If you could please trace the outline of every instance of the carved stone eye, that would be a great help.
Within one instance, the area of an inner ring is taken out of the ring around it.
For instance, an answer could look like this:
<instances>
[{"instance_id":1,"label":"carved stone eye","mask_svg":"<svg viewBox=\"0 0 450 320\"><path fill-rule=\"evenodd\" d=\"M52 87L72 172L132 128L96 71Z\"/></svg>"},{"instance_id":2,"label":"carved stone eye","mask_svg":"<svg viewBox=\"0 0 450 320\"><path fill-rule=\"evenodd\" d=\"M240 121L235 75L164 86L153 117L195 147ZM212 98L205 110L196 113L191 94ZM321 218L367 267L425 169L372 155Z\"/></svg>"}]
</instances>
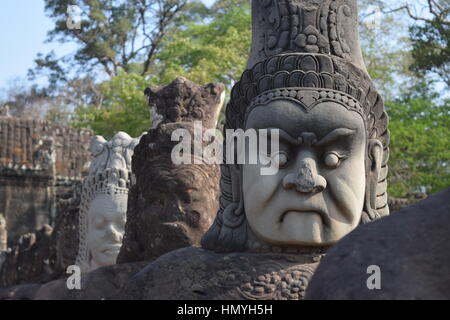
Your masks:
<instances>
[{"instance_id":1,"label":"carved stone eye","mask_svg":"<svg viewBox=\"0 0 450 320\"><path fill-rule=\"evenodd\" d=\"M285 152L284 152L280 151L282 152L277 152L272 155L272 160L277 167L280 168L284 167L288 163L289 159L288 154Z\"/></svg>"},{"instance_id":2,"label":"carved stone eye","mask_svg":"<svg viewBox=\"0 0 450 320\"><path fill-rule=\"evenodd\" d=\"M333 168L337 168L340 163L341 159L336 153L331 152L331 153L326 154L325 158L325 162L326 166Z\"/></svg>"}]
</instances>

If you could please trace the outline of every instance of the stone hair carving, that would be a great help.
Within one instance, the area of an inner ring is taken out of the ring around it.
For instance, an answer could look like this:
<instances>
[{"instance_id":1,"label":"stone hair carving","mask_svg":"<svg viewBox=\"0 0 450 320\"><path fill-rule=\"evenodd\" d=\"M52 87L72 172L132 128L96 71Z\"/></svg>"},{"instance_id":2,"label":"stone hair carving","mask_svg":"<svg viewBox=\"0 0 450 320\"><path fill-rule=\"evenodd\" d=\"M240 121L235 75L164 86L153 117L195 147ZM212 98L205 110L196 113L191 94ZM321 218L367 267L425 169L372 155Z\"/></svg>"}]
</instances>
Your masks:
<instances>
[{"instance_id":1,"label":"stone hair carving","mask_svg":"<svg viewBox=\"0 0 450 320\"><path fill-rule=\"evenodd\" d=\"M263 1L252 1L253 23L253 46L247 69L232 90L231 99L227 107L224 130L244 128L248 115L253 108L266 105L275 100L293 101L308 113L318 104L329 101L340 105L361 115L365 126L367 140L365 161L366 175L366 185L364 205L361 223L365 223L389 214L386 179L388 170L389 144L388 118L384 108L383 100L377 92L365 68L359 44L356 0L267 0ZM203 248L227 252L248 250L250 238L254 235L249 232L243 200L242 179L242 166L224 164L221 168L221 192L220 207L215 222L202 241ZM371 169L376 164L370 152L371 141L378 141L382 146L381 168L375 175Z\"/></svg>"},{"instance_id":2,"label":"stone hair carving","mask_svg":"<svg viewBox=\"0 0 450 320\"><path fill-rule=\"evenodd\" d=\"M140 139L133 139L127 134L123 132L118 132L110 141L106 141L103 137L97 136L92 139L91 146L91 151L94 158L91 164L88 177L83 182L79 221L79 249L76 264L86 271L93 268L91 264L92 254L88 243L89 223L89 214L93 201L99 196L104 196L112 202L119 197L127 198L130 184L131 174L131 159L134 148L138 143ZM100 210L104 209L106 202L101 202Z\"/></svg>"},{"instance_id":3,"label":"stone hair carving","mask_svg":"<svg viewBox=\"0 0 450 320\"><path fill-rule=\"evenodd\" d=\"M254 64L269 57L282 53L292 52L296 53L329 54L342 58L353 63L361 69L365 70L364 64L357 34L353 33L358 29L357 14L357 2L352 0L308 0L304 1L290 0L265 0L253 5L252 9L254 14L253 27L254 44L249 62L249 69Z\"/></svg>"}]
</instances>

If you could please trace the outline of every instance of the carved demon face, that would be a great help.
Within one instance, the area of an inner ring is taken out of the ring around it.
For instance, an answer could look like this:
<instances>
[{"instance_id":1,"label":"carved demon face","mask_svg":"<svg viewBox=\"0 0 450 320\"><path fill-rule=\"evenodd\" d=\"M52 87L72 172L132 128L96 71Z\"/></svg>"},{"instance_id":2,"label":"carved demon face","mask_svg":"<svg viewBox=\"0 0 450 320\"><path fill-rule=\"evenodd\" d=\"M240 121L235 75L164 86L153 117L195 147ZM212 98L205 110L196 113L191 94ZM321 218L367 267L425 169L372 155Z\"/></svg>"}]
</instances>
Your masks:
<instances>
[{"instance_id":1,"label":"carved demon face","mask_svg":"<svg viewBox=\"0 0 450 320\"><path fill-rule=\"evenodd\" d=\"M90 252L92 269L99 267L111 265L115 264L122 244L126 219L127 205L128 195L98 195L91 203L90 209L88 215L88 227L87 242Z\"/></svg>"},{"instance_id":2,"label":"carved demon face","mask_svg":"<svg viewBox=\"0 0 450 320\"><path fill-rule=\"evenodd\" d=\"M148 231L148 242L155 257L172 250L193 245L199 245L200 239L213 222L213 214L217 209L217 190L210 188L208 178L218 184L218 177L209 166L180 165L169 172L161 172L155 176L155 187L151 190L152 196L146 202L145 212L149 227Z\"/></svg>"},{"instance_id":3,"label":"carved demon face","mask_svg":"<svg viewBox=\"0 0 450 320\"><path fill-rule=\"evenodd\" d=\"M367 139L364 121L357 112L347 110L343 105L330 101L320 103L308 112L294 101L278 100L252 110L247 119L246 128L263 129L279 129L280 141L280 150L271 150L269 156L278 163L279 171L274 175L260 175L262 164L243 165L243 196L246 215L250 228L260 238L270 244L277 245L332 245L351 231L360 223L366 187L366 173L365 162Z\"/></svg>"}]
</instances>

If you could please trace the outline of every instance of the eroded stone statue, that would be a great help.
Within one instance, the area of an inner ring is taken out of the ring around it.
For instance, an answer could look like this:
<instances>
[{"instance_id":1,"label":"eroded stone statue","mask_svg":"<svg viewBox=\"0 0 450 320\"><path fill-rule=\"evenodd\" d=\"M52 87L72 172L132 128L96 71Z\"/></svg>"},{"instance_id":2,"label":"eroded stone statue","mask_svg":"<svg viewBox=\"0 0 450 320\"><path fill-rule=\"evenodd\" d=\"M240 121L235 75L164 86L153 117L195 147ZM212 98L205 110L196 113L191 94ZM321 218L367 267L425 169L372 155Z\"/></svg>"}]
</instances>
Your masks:
<instances>
[{"instance_id":1,"label":"eroded stone statue","mask_svg":"<svg viewBox=\"0 0 450 320\"><path fill-rule=\"evenodd\" d=\"M358 40L357 5L355 0L268 0L252 2L253 24L253 46L247 69L233 89L226 113L225 129L279 129L280 150L264 155L279 165L278 174L264 176L260 174L263 164L249 165L222 165L220 208L214 223L202 240L203 249L189 248L172 252L158 259L139 273L124 290L124 296L139 299L298 299L303 297L310 278L326 250L359 225L388 215L386 184L389 137L387 116L382 101L366 71ZM170 276L164 270L171 270Z\"/></svg>"},{"instance_id":2,"label":"eroded stone statue","mask_svg":"<svg viewBox=\"0 0 450 320\"><path fill-rule=\"evenodd\" d=\"M81 267L82 271L91 271L99 267L115 264L122 242L125 227L128 193L131 175L131 157L134 149L139 139L133 139L124 132L118 132L109 142L99 136L92 139L91 150L94 156L89 173L83 184L81 203L80 207L79 248L76 264Z\"/></svg>"},{"instance_id":3,"label":"eroded stone statue","mask_svg":"<svg viewBox=\"0 0 450 320\"><path fill-rule=\"evenodd\" d=\"M155 86L147 88L146 92L152 112L153 126L141 139L133 155L132 167L135 180L130 190L128 213L124 242L117 263L153 260L170 251L189 246L200 246L201 238L214 221L214 215L218 208L219 186L220 171L218 165L188 163L179 165L174 164L171 158L173 149L179 142L173 141L172 137L175 130L186 130L194 137L194 122L202 123L202 131L216 128L219 114L224 102L225 88L223 84L215 83L202 86L183 78L178 78L167 86Z\"/></svg>"}]
</instances>

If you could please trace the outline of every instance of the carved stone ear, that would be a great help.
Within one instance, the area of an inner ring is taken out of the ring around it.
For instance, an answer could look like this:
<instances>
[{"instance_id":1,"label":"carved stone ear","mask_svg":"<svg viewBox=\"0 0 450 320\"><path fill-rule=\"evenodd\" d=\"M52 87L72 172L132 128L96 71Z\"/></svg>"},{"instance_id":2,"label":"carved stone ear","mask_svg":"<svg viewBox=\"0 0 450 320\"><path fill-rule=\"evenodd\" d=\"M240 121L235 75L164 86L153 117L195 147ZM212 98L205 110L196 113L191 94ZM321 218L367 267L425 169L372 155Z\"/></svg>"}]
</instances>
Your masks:
<instances>
[{"instance_id":1,"label":"carved stone ear","mask_svg":"<svg viewBox=\"0 0 450 320\"><path fill-rule=\"evenodd\" d=\"M383 153L383 147L382 143L378 140L374 139L370 139L368 146L369 167L367 179L367 185L366 192L369 193L365 196L369 198L370 204L370 208L375 211L377 207L376 203L377 197L377 188L379 180L382 165Z\"/></svg>"}]
</instances>

